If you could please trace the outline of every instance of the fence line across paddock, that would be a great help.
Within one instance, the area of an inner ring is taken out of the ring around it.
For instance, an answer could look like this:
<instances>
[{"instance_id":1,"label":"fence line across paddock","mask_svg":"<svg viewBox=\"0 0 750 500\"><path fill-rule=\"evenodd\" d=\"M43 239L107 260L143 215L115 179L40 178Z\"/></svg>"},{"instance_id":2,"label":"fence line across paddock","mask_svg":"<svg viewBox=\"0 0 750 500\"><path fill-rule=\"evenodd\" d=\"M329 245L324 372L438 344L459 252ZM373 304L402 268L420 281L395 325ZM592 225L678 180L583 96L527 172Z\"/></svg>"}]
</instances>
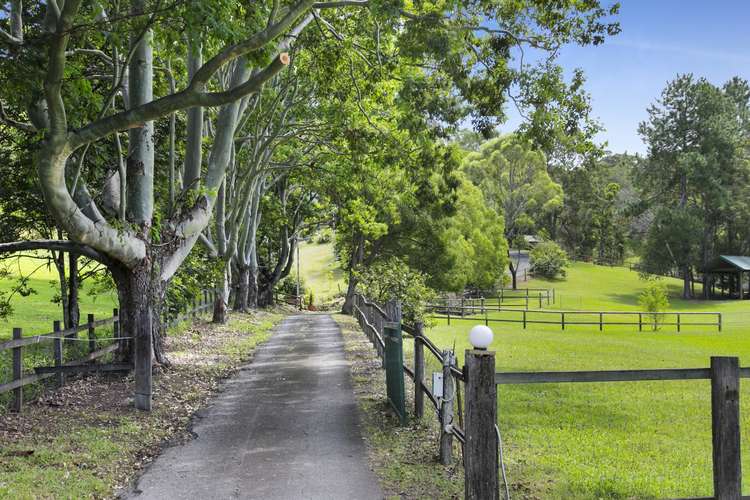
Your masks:
<instances>
[{"instance_id":1,"label":"fence line across paddock","mask_svg":"<svg viewBox=\"0 0 750 500\"><path fill-rule=\"evenodd\" d=\"M453 321L463 320L476 322L478 320L488 326L492 323L509 323L520 324L525 329L532 324L551 325L559 325L563 331L570 326L597 326L601 332L605 326L637 326L639 332L650 327L675 327L677 332L681 332L684 327L698 326L716 328L718 332L722 331L723 323L722 312L649 312L627 311L564 311L537 309L533 310L502 307L472 306L441 308L440 305L431 304L426 307L432 319L446 319L448 326ZM505 314L507 317L496 317L497 314ZM702 321L703 317L710 320Z\"/></svg>"}]
</instances>

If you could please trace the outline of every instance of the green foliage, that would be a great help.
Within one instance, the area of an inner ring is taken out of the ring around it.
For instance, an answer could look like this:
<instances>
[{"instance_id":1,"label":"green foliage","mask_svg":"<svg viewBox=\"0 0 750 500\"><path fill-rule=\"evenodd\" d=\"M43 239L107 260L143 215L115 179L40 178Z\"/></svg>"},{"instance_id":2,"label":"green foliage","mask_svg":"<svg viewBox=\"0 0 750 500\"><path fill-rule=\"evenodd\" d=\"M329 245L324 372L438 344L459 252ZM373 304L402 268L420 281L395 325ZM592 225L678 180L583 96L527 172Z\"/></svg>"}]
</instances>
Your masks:
<instances>
[{"instance_id":1,"label":"green foliage","mask_svg":"<svg viewBox=\"0 0 750 500\"><path fill-rule=\"evenodd\" d=\"M652 330L656 331L663 320L663 315L654 313L660 313L668 309L670 305L666 285L661 279L650 279L646 287L639 296L638 302L645 312L653 313L648 315L652 326Z\"/></svg>"},{"instance_id":2,"label":"green foliage","mask_svg":"<svg viewBox=\"0 0 750 500\"><path fill-rule=\"evenodd\" d=\"M562 187L551 179L547 171L546 157L541 151L535 150L530 142L520 136L510 135L486 141L478 152L467 155L462 165L463 170L471 181L481 189L488 203L498 214L502 214L505 220L504 229L505 236L512 246L522 234L534 234L543 224L544 220L559 211L563 203L563 194Z\"/></svg>"},{"instance_id":3,"label":"green foliage","mask_svg":"<svg viewBox=\"0 0 750 500\"><path fill-rule=\"evenodd\" d=\"M458 189L454 215L444 220L445 227L441 235L442 243L445 253L445 262L440 264L446 266L442 274L434 273L433 284L442 291L461 291L470 286L485 289L493 288L504 274L504 270L507 265L508 246L504 236L502 217L488 206L481 190L475 186L461 175L461 183Z\"/></svg>"},{"instance_id":4,"label":"green foliage","mask_svg":"<svg viewBox=\"0 0 750 500\"><path fill-rule=\"evenodd\" d=\"M547 278L553 278L566 275L566 269L569 265L567 253L556 243L552 241L545 241L537 244L530 252L530 263L534 273Z\"/></svg>"},{"instance_id":5,"label":"green foliage","mask_svg":"<svg viewBox=\"0 0 750 500\"><path fill-rule=\"evenodd\" d=\"M297 277L296 272L293 272L278 282L276 289L280 294L295 296L297 293ZM304 295L308 289L305 282L304 277L300 277L299 284L300 295Z\"/></svg>"},{"instance_id":6,"label":"green foliage","mask_svg":"<svg viewBox=\"0 0 750 500\"><path fill-rule=\"evenodd\" d=\"M190 254L167 287L165 300L163 308L163 313L170 317L174 317L190 308L195 301L202 297L202 291L212 287L216 280L219 270L216 259L206 259L203 247L196 247Z\"/></svg>"},{"instance_id":7,"label":"green foliage","mask_svg":"<svg viewBox=\"0 0 750 500\"><path fill-rule=\"evenodd\" d=\"M401 303L403 320L407 323L412 324L418 321L425 322L425 305L436 297L435 291L426 285L427 278L425 274L412 269L400 259L394 257L386 260L381 260L367 267L359 269L356 274L359 281L359 290L365 297L382 305L391 300L395 300Z\"/></svg>"},{"instance_id":8,"label":"green foliage","mask_svg":"<svg viewBox=\"0 0 750 500\"><path fill-rule=\"evenodd\" d=\"M318 233L315 238L315 242L318 244L324 244L329 243L333 241L333 234L331 228L325 228Z\"/></svg>"},{"instance_id":9,"label":"green foliage","mask_svg":"<svg viewBox=\"0 0 750 500\"><path fill-rule=\"evenodd\" d=\"M633 186L632 176L639 158L631 155L609 155L599 160L587 162L579 167L555 171L555 176L561 180L565 194L563 207L560 213L555 234L559 240L576 258L586 260L592 259L599 262L621 262L626 252L626 245L634 238L641 238L637 222L632 213L632 206L638 203L639 198Z\"/></svg>"},{"instance_id":10,"label":"green foliage","mask_svg":"<svg viewBox=\"0 0 750 500\"><path fill-rule=\"evenodd\" d=\"M720 88L703 78L696 79L691 75L680 75L666 86L659 101L650 107L648 120L640 124L639 131L649 146L648 158L636 169L636 180L643 199L649 202L640 207L642 211L649 209L655 214L654 223L649 232L642 259L647 269L658 271L678 269L685 275L684 295L690 296L689 276L692 270L699 269L718 253L745 253L750 241L750 231L747 224L749 211L747 201L750 190L750 165L747 154L747 138L750 134L750 87L745 80L735 78Z\"/></svg>"}]
</instances>

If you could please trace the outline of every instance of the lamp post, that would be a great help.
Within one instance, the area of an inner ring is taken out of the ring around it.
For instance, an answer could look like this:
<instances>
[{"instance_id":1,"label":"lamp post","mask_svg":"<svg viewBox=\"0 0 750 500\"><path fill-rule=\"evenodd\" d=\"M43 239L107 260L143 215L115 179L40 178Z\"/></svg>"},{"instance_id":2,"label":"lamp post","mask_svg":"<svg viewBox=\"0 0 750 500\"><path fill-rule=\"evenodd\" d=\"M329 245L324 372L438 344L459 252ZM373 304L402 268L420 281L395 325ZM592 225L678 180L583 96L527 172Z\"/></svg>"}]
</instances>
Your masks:
<instances>
[{"instance_id":1,"label":"lamp post","mask_svg":"<svg viewBox=\"0 0 750 500\"><path fill-rule=\"evenodd\" d=\"M497 417L497 397L495 381L495 352L487 350L493 339L493 331L485 325L478 325L473 327L469 333L469 339L474 348L466 350L464 370L466 389L465 430L465 453L464 457L465 475L465 498L469 500L497 500L499 496L497 437L495 428Z\"/></svg>"},{"instance_id":2,"label":"lamp post","mask_svg":"<svg viewBox=\"0 0 750 500\"><path fill-rule=\"evenodd\" d=\"M302 299L300 295L300 254L299 247L300 241L298 235L295 235L296 248L297 270L296 289L296 293L299 310L302 310Z\"/></svg>"}]
</instances>

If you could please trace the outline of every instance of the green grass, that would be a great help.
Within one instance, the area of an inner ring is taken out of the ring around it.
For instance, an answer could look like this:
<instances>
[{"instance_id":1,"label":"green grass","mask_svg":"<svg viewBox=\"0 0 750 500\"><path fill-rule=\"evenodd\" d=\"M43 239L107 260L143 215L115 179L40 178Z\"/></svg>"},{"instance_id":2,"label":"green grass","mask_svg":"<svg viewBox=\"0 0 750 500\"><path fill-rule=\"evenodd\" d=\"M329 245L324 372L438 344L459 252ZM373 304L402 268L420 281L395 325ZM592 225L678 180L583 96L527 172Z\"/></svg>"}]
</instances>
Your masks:
<instances>
[{"instance_id":1,"label":"green grass","mask_svg":"<svg viewBox=\"0 0 750 500\"><path fill-rule=\"evenodd\" d=\"M58 275L54 267L40 266L44 261L30 258L21 258L16 262L8 262L9 269L14 276L0 280L0 291L9 292L12 287L16 285L16 277L20 275L27 276L31 274L28 284L37 292L26 297L16 294L11 301L13 312L8 318L0 320L0 339L10 338L13 327L22 327L24 336L51 332L53 320L62 320L62 304L52 302L53 297L59 293ZM117 307L115 294L107 294L94 297L87 294L84 281L84 288L80 291L79 304L82 320L86 322L86 315L92 313L98 318L111 317L113 308ZM54 280L54 285L49 284Z\"/></svg>"},{"instance_id":2,"label":"green grass","mask_svg":"<svg viewBox=\"0 0 750 500\"><path fill-rule=\"evenodd\" d=\"M300 274L308 290L312 290L316 303L327 302L346 290L346 281L344 273L335 257L332 243L319 244L312 242L303 242L300 246Z\"/></svg>"},{"instance_id":3,"label":"green grass","mask_svg":"<svg viewBox=\"0 0 750 500\"><path fill-rule=\"evenodd\" d=\"M499 387L499 425L503 434L509 477L518 498L661 498L711 495L712 487L710 389L708 381L589 384L550 384ZM602 334L596 326L567 327L563 333L559 326L530 325L526 331L516 324L492 324L498 371L533 371L708 367L710 355L738 355L743 365L750 366L750 302L685 301L673 297L673 309L684 311L721 311L725 316L723 333L717 333L715 328L694 327L678 335L671 326L661 331L639 333L631 326L607 327ZM555 287L558 302L554 307L570 310L637 310L637 295L644 285L635 271L575 263L564 281L535 280L528 283L529 287ZM467 332L479 319L447 322L440 320L427 333L440 347L449 348L455 343L460 363L467 345ZM742 388L742 449L750 450L750 384ZM744 453L745 494L750 493L750 454ZM679 295L681 282L669 279L670 292ZM427 374L440 368L433 360Z\"/></svg>"}]
</instances>

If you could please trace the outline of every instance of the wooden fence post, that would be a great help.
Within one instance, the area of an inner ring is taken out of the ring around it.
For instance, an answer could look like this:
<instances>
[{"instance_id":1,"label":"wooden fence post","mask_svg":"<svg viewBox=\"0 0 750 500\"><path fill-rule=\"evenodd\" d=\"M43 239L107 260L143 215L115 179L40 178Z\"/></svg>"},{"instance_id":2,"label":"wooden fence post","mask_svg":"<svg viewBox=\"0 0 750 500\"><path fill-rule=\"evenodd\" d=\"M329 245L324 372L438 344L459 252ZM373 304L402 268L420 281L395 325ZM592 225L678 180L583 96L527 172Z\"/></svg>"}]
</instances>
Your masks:
<instances>
[{"instance_id":1,"label":"wooden fence post","mask_svg":"<svg viewBox=\"0 0 750 500\"><path fill-rule=\"evenodd\" d=\"M599 314L599 330L602 331L603 331L603 314L601 311Z\"/></svg>"},{"instance_id":2,"label":"wooden fence post","mask_svg":"<svg viewBox=\"0 0 750 500\"><path fill-rule=\"evenodd\" d=\"M523 329L526 329L527 327L527 313L525 309L522 314L523 314Z\"/></svg>"},{"instance_id":3,"label":"wooden fence post","mask_svg":"<svg viewBox=\"0 0 750 500\"><path fill-rule=\"evenodd\" d=\"M62 366L63 356L63 339L58 335L61 330L61 324L60 320L55 320L53 323L53 332L56 335L53 341L53 347L54 363L56 367ZM63 386L65 381L65 377L62 371L57 373L56 379L58 386Z\"/></svg>"},{"instance_id":4,"label":"wooden fence post","mask_svg":"<svg viewBox=\"0 0 750 500\"><path fill-rule=\"evenodd\" d=\"M539 309L542 309L543 305L542 304L542 292L539 292Z\"/></svg>"},{"instance_id":5,"label":"wooden fence post","mask_svg":"<svg viewBox=\"0 0 750 500\"><path fill-rule=\"evenodd\" d=\"M561 312L561 326L562 330L565 330L565 313L563 312Z\"/></svg>"},{"instance_id":6,"label":"wooden fence post","mask_svg":"<svg viewBox=\"0 0 750 500\"><path fill-rule=\"evenodd\" d=\"M424 346L422 340L424 327L422 322L417 322L415 326L414 351L414 413L415 419L421 419L424 412L424 394L423 390L425 366L424 351Z\"/></svg>"},{"instance_id":7,"label":"wooden fence post","mask_svg":"<svg viewBox=\"0 0 750 500\"><path fill-rule=\"evenodd\" d=\"M440 423L441 421L440 458L441 464L448 465L452 463L452 450L453 436L451 429L454 413L454 392L453 380L450 367L455 361L455 356L453 352L449 350L443 350L443 395L441 400Z\"/></svg>"},{"instance_id":8,"label":"wooden fence post","mask_svg":"<svg viewBox=\"0 0 750 500\"><path fill-rule=\"evenodd\" d=\"M722 330L722 315L721 313L717 313L718 319L718 331L721 332Z\"/></svg>"},{"instance_id":9,"label":"wooden fence post","mask_svg":"<svg viewBox=\"0 0 750 500\"><path fill-rule=\"evenodd\" d=\"M483 295L481 298L481 310L482 314L485 314L486 310L485 309L485 299Z\"/></svg>"},{"instance_id":10,"label":"wooden fence post","mask_svg":"<svg viewBox=\"0 0 750 500\"><path fill-rule=\"evenodd\" d=\"M643 323L642 318L642 313L639 312L638 315L639 321L638 319L639 332L642 332Z\"/></svg>"},{"instance_id":11,"label":"wooden fence post","mask_svg":"<svg viewBox=\"0 0 750 500\"><path fill-rule=\"evenodd\" d=\"M135 389L134 404L136 409L147 411L151 411L152 403L152 360L153 356L152 335L152 326L151 309L146 309L141 316L135 318L135 323L132 327L134 342L134 363Z\"/></svg>"},{"instance_id":12,"label":"wooden fence post","mask_svg":"<svg viewBox=\"0 0 750 500\"><path fill-rule=\"evenodd\" d=\"M17 346L12 349L12 363L13 379L14 381L22 379L22 346ZM13 397L11 406L11 410L16 413L21 412L23 400L23 387L18 387L13 390ZM12 329L12 338L19 341L22 337L22 329L17 327Z\"/></svg>"},{"instance_id":13,"label":"wooden fence post","mask_svg":"<svg viewBox=\"0 0 750 500\"><path fill-rule=\"evenodd\" d=\"M95 318L94 314L88 314L88 335L89 353L96 351L96 339L95 328L94 321L95 323Z\"/></svg>"},{"instance_id":14,"label":"wooden fence post","mask_svg":"<svg viewBox=\"0 0 750 500\"><path fill-rule=\"evenodd\" d=\"M741 496L741 470L740 437L739 402L739 385L740 381L739 360L735 357L711 357L711 366L712 426L713 448L713 465L714 495L717 500L739 500Z\"/></svg>"},{"instance_id":15,"label":"wooden fence post","mask_svg":"<svg viewBox=\"0 0 750 500\"><path fill-rule=\"evenodd\" d=\"M681 330L681 315L678 311L678 313L676 313L677 317L677 332L679 333Z\"/></svg>"},{"instance_id":16,"label":"wooden fence post","mask_svg":"<svg viewBox=\"0 0 750 500\"><path fill-rule=\"evenodd\" d=\"M497 395L495 381L495 351L474 349L465 351L466 400L465 421L465 433L466 441L464 451L465 481L465 498L469 500L499 500L498 460L496 427L497 417Z\"/></svg>"}]
</instances>

